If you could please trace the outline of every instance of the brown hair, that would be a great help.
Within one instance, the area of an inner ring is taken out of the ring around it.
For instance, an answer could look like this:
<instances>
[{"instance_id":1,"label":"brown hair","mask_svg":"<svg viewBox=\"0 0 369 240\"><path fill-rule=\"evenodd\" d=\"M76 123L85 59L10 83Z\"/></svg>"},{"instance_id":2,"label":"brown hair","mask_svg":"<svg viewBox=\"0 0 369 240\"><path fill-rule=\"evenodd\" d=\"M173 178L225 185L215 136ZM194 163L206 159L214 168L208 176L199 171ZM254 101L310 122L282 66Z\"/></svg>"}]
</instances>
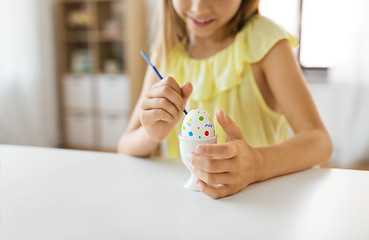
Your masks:
<instances>
[{"instance_id":1,"label":"brown hair","mask_svg":"<svg viewBox=\"0 0 369 240\"><path fill-rule=\"evenodd\" d=\"M162 71L165 71L167 67L167 61L169 53L173 47L184 39L186 39L188 36L185 23L181 18L176 12L173 7L172 0L162 0L160 8L162 9L160 14L161 18L160 22L161 28L157 34L156 40L153 45L151 50L153 55L152 57L156 65L159 66ZM237 12L233 18L227 23L228 27L226 27L227 31L224 36L233 36L237 34L243 27L251 16L259 13L259 0L242 0L241 4Z\"/></svg>"}]
</instances>

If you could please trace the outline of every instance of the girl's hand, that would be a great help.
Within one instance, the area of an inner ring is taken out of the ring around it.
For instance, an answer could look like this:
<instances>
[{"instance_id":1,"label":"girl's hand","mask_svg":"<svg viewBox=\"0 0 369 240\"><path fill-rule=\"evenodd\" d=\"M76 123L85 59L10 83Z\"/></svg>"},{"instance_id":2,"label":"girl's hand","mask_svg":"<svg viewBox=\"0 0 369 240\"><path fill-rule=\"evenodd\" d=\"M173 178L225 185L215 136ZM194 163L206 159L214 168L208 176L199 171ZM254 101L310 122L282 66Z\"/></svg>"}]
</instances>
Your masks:
<instances>
[{"instance_id":1,"label":"girl's hand","mask_svg":"<svg viewBox=\"0 0 369 240\"><path fill-rule=\"evenodd\" d=\"M248 145L240 129L232 119L225 115L222 110L217 110L217 120L227 135L227 139L225 144L209 144L199 145L196 149L196 153L191 153L189 160L193 167L194 174L199 178L198 183L199 189L205 194L216 199L235 194L250 184L261 179L262 161L261 153L256 149Z\"/></svg>"},{"instance_id":2,"label":"girl's hand","mask_svg":"<svg viewBox=\"0 0 369 240\"><path fill-rule=\"evenodd\" d=\"M152 140L158 142L162 141L169 133L170 131L179 120L185 108L186 103L192 91L192 85L187 82L180 87L176 81L172 77L168 77L153 85L151 89L143 101L142 101L140 113L140 121L146 132L148 137Z\"/></svg>"}]
</instances>

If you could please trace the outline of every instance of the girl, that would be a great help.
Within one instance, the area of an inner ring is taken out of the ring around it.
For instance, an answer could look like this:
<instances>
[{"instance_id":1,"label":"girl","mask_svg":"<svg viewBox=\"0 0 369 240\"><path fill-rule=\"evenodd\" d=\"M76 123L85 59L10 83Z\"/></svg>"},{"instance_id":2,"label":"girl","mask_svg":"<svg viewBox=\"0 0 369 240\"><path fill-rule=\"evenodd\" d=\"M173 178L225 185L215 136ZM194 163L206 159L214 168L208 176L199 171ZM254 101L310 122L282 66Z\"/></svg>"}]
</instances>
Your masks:
<instances>
[{"instance_id":1,"label":"girl","mask_svg":"<svg viewBox=\"0 0 369 240\"><path fill-rule=\"evenodd\" d=\"M298 64L290 47L296 45L296 40L282 28L270 20L260 15L258 10L259 0L162 0L163 18L161 35L154 46L152 56L155 65L159 66L162 72L173 76L159 82L153 71L148 68L140 98L131 118L128 128L121 138L118 147L118 152L138 156L150 156L162 140L167 139L168 154L172 157L179 157L177 136L180 132L184 109L202 108L217 119L215 128L218 135L218 144L200 145L190 157L194 172L199 179L198 183L200 191L213 198L219 198L235 194L253 182L261 181L277 176L302 170L327 161L332 153L332 143L315 107ZM295 135L287 140L288 124L292 127Z\"/></svg>"}]
</instances>

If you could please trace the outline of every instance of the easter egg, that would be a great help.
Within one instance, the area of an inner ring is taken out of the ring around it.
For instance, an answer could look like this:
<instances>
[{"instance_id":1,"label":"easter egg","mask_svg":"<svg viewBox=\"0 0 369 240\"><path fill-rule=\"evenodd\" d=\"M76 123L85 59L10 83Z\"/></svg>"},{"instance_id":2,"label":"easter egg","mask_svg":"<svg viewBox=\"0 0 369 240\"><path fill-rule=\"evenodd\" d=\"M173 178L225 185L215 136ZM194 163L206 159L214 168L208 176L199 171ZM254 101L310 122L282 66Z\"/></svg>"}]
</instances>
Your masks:
<instances>
[{"instance_id":1,"label":"easter egg","mask_svg":"<svg viewBox=\"0 0 369 240\"><path fill-rule=\"evenodd\" d=\"M198 139L203 139L215 136L214 124L211 117L207 112L202 109L198 108L195 108L188 112L188 113L184 119L182 125L182 131L181 133L183 138Z\"/></svg>"}]
</instances>

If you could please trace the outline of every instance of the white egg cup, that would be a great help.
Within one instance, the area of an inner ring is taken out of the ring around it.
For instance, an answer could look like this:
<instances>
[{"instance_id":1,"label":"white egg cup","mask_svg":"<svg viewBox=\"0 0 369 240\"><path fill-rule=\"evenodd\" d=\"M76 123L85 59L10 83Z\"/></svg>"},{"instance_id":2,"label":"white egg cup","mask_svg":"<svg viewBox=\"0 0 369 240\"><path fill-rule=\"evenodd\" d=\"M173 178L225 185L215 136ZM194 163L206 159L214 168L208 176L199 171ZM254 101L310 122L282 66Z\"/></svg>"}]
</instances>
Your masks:
<instances>
[{"instance_id":1,"label":"white egg cup","mask_svg":"<svg viewBox=\"0 0 369 240\"><path fill-rule=\"evenodd\" d=\"M188 181L184 184L184 188L185 188L192 191L199 191L196 182L198 178L194 175L191 168L191 164L189 163L188 158L189 153L194 152L196 151L196 147L201 144L213 144L217 143L217 135L211 137L200 139L195 139L185 138L180 134L178 135L179 141L179 146L181 158L185 166L190 170L191 174L191 175Z\"/></svg>"}]
</instances>

